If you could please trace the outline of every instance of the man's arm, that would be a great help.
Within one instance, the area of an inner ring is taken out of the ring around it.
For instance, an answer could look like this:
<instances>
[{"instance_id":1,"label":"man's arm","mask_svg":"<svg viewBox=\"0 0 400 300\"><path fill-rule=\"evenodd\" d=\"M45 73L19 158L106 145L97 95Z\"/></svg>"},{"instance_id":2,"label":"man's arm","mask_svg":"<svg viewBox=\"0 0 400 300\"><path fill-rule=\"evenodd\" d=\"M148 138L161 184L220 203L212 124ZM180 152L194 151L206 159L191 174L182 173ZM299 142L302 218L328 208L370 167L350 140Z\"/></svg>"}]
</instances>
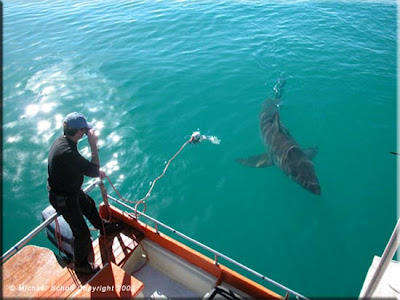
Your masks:
<instances>
[{"instance_id":1,"label":"man's arm","mask_svg":"<svg viewBox=\"0 0 400 300\"><path fill-rule=\"evenodd\" d=\"M93 130L89 130L91 131L88 131L88 138L89 144L91 148L91 153L92 155L91 162L98 165L100 168L100 162L98 150L97 145L98 138ZM99 176L102 180L105 176L106 178L106 175L104 171L100 170L100 174Z\"/></svg>"},{"instance_id":2,"label":"man's arm","mask_svg":"<svg viewBox=\"0 0 400 300\"><path fill-rule=\"evenodd\" d=\"M88 138L88 140L91 150L91 162L100 166L100 162L97 145L98 138L94 131L93 130L89 130L87 134Z\"/></svg>"}]
</instances>

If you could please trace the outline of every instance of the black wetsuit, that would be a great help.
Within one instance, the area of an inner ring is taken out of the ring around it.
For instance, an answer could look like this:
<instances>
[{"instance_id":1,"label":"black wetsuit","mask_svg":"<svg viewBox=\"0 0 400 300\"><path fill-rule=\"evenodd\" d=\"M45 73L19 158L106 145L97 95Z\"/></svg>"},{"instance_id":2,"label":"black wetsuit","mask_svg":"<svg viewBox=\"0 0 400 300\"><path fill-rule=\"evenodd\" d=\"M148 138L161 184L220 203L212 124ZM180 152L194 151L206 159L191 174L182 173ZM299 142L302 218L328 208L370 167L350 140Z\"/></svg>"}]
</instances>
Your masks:
<instances>
[{"instance_id":1,"label":"black wetsuit","mask_svg":"<svg viewBox=\"0 0 400 300\"><path fill-rule=\"evenodd\" d=\"M74 238L74 261L76 266L83 266L93 259L93 251L90 232L83 216L84 214L96 229L102 229L102 221L92 198L84 193L81 188L83 181L85 175L91 177L98 177L100 173L98 165L91 162L86 159L79 154L76 143L64 136L61 136L55 140L50 149L48 157L48 178L49 200L52 205L64 218L66 222L70 225Z\"/></svg>"}]
</instances>

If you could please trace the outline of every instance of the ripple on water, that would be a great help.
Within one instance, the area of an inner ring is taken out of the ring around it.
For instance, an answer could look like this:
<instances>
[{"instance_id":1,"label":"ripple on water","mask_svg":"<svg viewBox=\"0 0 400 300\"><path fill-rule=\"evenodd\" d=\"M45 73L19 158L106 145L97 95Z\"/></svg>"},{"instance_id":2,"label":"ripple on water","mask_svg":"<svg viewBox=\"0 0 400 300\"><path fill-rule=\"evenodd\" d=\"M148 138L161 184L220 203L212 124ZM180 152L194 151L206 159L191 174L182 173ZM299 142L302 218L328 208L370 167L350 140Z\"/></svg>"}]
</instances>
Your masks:
<instances>
[{"instance_id":1,"label":"ripple on water","mask_svg":"<svg viewBox=\"0 0 400 300\"><path fill-rule=\"evenodd\" d=\"M13 213L8 212L5 225L24 226L19 210L47 205L45 184L47 152L52 141L62 133L62 117L72 111L83 111L98 132L101 162L113 181L127 199L136 200L146 194L150 183L162 170L164 163L190 135L192 131L201 128L204 134L223 140L218 146L207 142L185 149L156 187L151 199L151 212L182 228L199 235L213 231L220 238L211 240L248 263L258 266L259 271L287 279L287 284L309 296L319 296L329 290L334 296L357 295L360 277L372 254L369 250L386 241L375 238L362 239L356 234L350 239L342 232L384 231L395 209L385 211L374 205L395 198L395 163L382 155L396 147L395 116L396 82L396 1L329 1L307 0L271 1L255 0L121 1L43 0L31 1L13 0L4 5L4 201ZM262 100L268 97L280 73L285 72L287 83L281 108L283 122L301 144L319 146L321 150L314 163L325 193L319 201L297 187L277 169L249 170L234 163L236 156L257 154L263 148L258 135L258 116ZM229 236L230 228L236 229L243 199L253 208L254 236L245 234L247 241L265 250L250 257L240 250L229 247L236 232ZM288 258L296 262L304 272L304 280L280 264ZM359 215L374 216L375 223L356 225L352 214L355 210ZM332 289L332 281L317 278L323 271L340 280L340 284ZM86 137L79 145L83 154L91 157ZM346 249L361 244L365 247L355 255ZM324 225L327 214L331 218L334 229ZM321 264L328 255L336 266ZM268 243L263 245L259 235L268 236ZM5 240L10 247L13 236ZM341 269L352 270L343 276ZM291 243L296 240L295 252ZM310 259L302 257L306 252Z\"/></svg>"}]
</instances>

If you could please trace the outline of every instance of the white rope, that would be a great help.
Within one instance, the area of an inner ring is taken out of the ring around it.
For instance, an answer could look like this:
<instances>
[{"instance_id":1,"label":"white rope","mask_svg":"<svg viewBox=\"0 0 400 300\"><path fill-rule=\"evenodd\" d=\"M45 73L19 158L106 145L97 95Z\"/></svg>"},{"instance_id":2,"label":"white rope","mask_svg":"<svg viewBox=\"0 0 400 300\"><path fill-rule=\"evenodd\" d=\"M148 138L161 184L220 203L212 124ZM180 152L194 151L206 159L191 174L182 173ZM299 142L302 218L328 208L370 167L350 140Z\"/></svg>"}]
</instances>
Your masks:
<instances>
[{"instance_id":1,"label":"white rope","mask_svg":"<svg viewBox=\"0 0 400 300\"><path fill-rule=\"evenodd\" d=\"M106 174L105 177L108 181L113 189L121 200L127 203L134 204L135 204L135 214L137 218L137 208L140 204L144 206L142 213L144 213L146 209L146 205L145 201L149 198L151 194L156 182L164 176L167 170L171 163L180 153L184 149L186 145L192 142L194 138L193 139L193 135L189 140L184 143L181 147L168 161L162 172L158 177L154 179L149 190L146 195L146 196L138 200L134 201L123 198L121 194L119 192L115 187L110 179Z\"/></svg>"}]
</instances>

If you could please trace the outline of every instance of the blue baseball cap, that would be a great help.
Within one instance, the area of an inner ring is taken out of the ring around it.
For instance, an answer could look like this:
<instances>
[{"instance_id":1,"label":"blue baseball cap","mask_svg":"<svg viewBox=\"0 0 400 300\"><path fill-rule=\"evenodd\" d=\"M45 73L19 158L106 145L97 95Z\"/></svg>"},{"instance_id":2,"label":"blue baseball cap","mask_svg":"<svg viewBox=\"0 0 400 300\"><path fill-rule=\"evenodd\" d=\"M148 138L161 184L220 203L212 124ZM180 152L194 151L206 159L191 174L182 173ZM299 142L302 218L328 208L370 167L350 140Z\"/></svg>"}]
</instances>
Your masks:
<instances>
[{"instance_id":1,"label":"blue baseball cap","mask_svg":"<svg viewBox=\"0 0 400 300\"><path fill-rule=\"evenodd\" d=\"M83 114L75 112L71 112L73 113L69 113L64 119L65 124L66 123L69 128L74 129L80 129L84 128L91 129L93 128L92 124L91 124L87 122L85 117Z\"/></svg>"}]
</instances>

